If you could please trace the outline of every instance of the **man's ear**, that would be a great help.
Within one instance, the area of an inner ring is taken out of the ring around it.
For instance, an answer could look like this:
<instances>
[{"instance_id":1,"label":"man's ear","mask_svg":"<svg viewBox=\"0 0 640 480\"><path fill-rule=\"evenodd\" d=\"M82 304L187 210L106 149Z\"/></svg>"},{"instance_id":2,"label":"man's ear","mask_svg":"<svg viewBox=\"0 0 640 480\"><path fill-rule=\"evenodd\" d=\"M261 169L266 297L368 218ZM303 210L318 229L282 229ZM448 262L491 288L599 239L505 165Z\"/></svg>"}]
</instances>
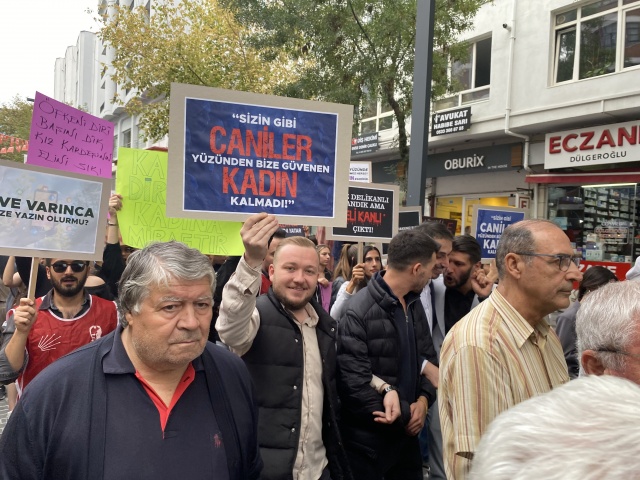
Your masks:
<instances>
[{"instance_id":1,"label":"man's ear","mask_svg":"<svg viewBox=\"0 0 640 480\"><path fill-rule=\"evenodd\" d=\"M599 376L605 374L605 368L598 357L597 352L590 350L586 350L582 352L581 363L583 369L587 374L592 375L597 375Z\"/></svg>"},{"instance_id":2,"label":"man's ear","mask_svg":"<svg viewBox=\"0 0 640 480\"><path fill-rule=\"evenodd\" d=\"M273 277L275 269L274 270L274 265L275 264L271 263L268 270L270 282L271 280L273 283Z\"/></svg>"},{"instance_id":3,"label":"man's ear","mask_svg":"<svg viewBox=\"0 0 640 480\"><path fill-rule=\"evenodd\" d=\"M521 256L514 253L508 253L505 257L504 261L505 271L508 275L516 279L520 279L523 273L523 268L525 264Z\"/></svg>"},{"instance_id":4,"label":"man's ear","mask_svg":"<svg viewBox=\"0 0 640 480\"><path fill-rule=\"evenodd\" d=\"M46 274L48 279L51 279L51 273L50 271L51 267L49 266L45 266Z\"/></svg>"}]
</instances>

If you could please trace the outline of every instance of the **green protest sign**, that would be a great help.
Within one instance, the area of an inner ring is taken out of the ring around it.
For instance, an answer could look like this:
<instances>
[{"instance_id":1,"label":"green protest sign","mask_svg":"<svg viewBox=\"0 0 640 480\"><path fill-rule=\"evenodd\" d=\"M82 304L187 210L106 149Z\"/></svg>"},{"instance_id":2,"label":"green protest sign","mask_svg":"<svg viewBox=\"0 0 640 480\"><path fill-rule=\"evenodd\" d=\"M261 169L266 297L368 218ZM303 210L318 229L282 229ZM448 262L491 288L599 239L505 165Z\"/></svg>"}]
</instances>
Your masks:
<instances>
[{"instance_id":1,"label":"green protest sign","mask_svg":"<svg viewBox=\"0 0 640 480\"><path fill-rule=\"evenodd\" d=\"M123 208L117 215L124 244L140 248L153 241L164 241L177 240L199 250L204 254L229 256L243 254L244 249L239 232L242 225L240 222L230 222L181 218L167 218L166 213L167 165L168 154L164 152L123 148L119 148L116 177L116 191L123 196Z\"/></svg>"}]
</instances>

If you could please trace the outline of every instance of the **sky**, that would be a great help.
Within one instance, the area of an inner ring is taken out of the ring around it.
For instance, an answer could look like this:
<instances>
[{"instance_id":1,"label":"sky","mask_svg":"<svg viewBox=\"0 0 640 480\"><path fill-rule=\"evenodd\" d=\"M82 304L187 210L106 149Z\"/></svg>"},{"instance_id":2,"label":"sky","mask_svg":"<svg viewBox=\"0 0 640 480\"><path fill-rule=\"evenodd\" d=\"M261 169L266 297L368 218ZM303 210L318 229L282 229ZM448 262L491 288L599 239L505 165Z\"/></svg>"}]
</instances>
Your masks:
<instances>
[{"instance_id":1,"label":"sky","mask_svg":"<svg viewBox=\"0 0 640 480\"><path fill-rule=\"evenodd\" d=\"M99 0L0 0L0 59L0 105L9 102L16 95L33 98L36 90L48 96L54 96L54 67L56 58L64 57L67 47L76 44L79 33L83 30L97 32L98 26L94 19ZM89 8L95 13L89 14L85 12Z\"/></svg>"}]
</instances>

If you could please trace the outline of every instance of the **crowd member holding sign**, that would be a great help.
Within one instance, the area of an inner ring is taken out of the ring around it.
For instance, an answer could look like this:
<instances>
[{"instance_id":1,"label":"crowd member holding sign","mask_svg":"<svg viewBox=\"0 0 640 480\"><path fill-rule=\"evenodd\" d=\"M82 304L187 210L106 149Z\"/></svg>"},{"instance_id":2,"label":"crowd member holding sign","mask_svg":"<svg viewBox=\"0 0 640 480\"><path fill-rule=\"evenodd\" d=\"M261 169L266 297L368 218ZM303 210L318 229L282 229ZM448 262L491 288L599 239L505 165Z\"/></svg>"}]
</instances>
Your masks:
<instances>
[{"instance_id":1,"label":"crowd member holding sign","mask_svg":"<svg viewBox=\"0 0 640 480\"><path fill-rule=\"evenodd\" d=\"M20 394L31 380L47 366L61 357L82 346L98 339L115 329L117 322L116 308L115 303L90 294L84 289L89 272L89 262L69 259L46 259L46 274L53 287L46 295L35 300L28 298L22 298L19 305L8 313L3 329L2 347L0 351L0 382L9 383L15 380Z\"/></svg>"},{"instance_id":2,"label":"crowd member holding sign","mask_svg":"<svg viewBox=\"0 0 640 480\"><path fill-rule=\"evenodd\" d=\"M319 258L313 243L304 237L291 237L281 241L268 271L272 284L267 294L255 298L260 286L261 267L268 252L268 240L278 228L276 216L260 213L248 217L240 231L245 250L235 272L224 288L220 313L216 327L222 341L243 358L251 374L256 391L259 409L259 428L258 439L264 466L261 479L266 480L294 479L299 480L337 480L350 478L337 426L338 400L335 380L337 323L314 300L319 269Z\"/></svg>"},{"instance_id":3,"label":"crowd member holding sign","mask_svg":"<svg viewBox=\"0 0 640 480\"><path fill-rule=\"evenodd\" d=\"M352 298L340 322L340 335L338 349L338 375L343 412L341 419L343 437L354 477L363 480L422 480L422 462L417 436L424 424L428 407L435 399L435 389L420 372L421 340L427 324L424 310L419 298L421 290L430 281L439 245L422 231L414 229L399 232L389 243L387 271L376 273L368 284Z\"/></svg>"},{"instance_id":4,"label":"crowd member holding sign","mask_svg":"<svg viewBox=\"0 0 640 480\"><path fill-rule=\"evenodd\" d=\"M152 244L131 255L122 277L118 302L120 323L115 332L59 360L33 381L19 402L0 440L0 477L25 480L48 479L123 479L155 480L161 478L251 480L259 478L261 465L256 439L257 417L250 378L243 364L235 355L207 341L212 314L212 300L215 276L207 256L178 242Z\"/></svg>"},{"instance_id":5,"label":"crowd member holding sign","mask_svg":"<svg viewBox=\"0 0 640 480\"><path fill-rule=\"evenodd\" d=\"M374 274L382 269L381 256L380 252L377 247L370 245L365 245L363 249L363 262L357 264L353 267L349 281L343 282L336 296L336 298L330 311L332 317L338 320L340 320L346 309L348 303L350 299L356 292L365 287ZM355 245L355 250L357 256L357 245ZM353 261L356 262L355 256Z\"/></svg>"},{"instance_id":6,"label":"crowd member holding sign","mask_svg":"<svg viewBox=\"0 0 640 480\"><path fill-rule=\"evenodd\" d=\"M479 441L491 421L503 411L537 394L544 393L569 380L561 343L544 318L548 314L568 306L574 282L580 282L583 278L567 235L553 223L545 220L525 220L510 225L502 232L496 255L496 264L500 281L489 297L456 324L446 337L442 347L440 361L439 406L444 446L444 455L447 478L461 479L466 477Z\"/></svg>"}]
</instances>

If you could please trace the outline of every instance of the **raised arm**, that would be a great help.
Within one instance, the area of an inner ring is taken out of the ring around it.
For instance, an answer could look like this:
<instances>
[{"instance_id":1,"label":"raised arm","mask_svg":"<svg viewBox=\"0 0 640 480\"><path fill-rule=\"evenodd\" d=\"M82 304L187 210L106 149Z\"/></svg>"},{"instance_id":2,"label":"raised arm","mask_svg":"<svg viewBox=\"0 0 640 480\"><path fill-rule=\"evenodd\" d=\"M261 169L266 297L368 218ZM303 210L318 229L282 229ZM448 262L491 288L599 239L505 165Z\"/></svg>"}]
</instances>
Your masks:
<instances>
[{"instance_id":1,"label":"raised arm","mask_svg":"<svg viewBox=\"0 0 640 480\"><path fill-rule=\"evenodd\" d=\"M216 328L222 341L236 353L242 355L250 349L260 324L259 314L255 307L256 297L260 287L260 279L262 263L267 254L269 237L278 229L278 223L275 216L263 213L253 215L246 220L240 232L245 249L245 253L238 263L238 267L225 286L223 290L219 316L216 324Z\"/></svg>"}]
</instances>

